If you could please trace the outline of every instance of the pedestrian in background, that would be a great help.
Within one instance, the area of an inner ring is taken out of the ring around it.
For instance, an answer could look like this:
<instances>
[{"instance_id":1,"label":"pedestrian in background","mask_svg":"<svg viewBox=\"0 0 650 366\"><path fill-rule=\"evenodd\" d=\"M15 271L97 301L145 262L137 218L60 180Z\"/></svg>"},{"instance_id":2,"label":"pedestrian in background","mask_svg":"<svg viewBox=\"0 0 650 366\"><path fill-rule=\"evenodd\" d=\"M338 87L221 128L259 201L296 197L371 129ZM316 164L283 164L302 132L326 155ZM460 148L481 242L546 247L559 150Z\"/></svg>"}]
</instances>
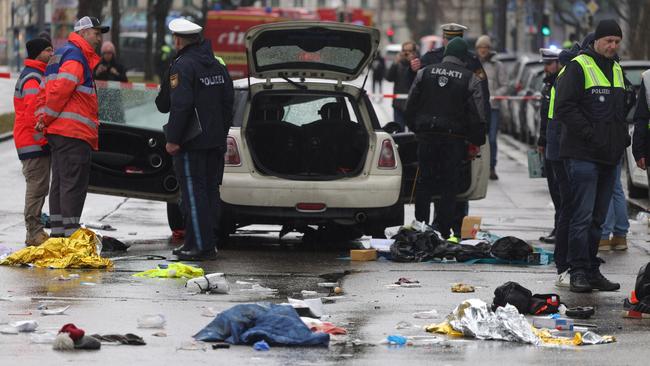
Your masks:
<instances>
[{"instance_id":1,"label":"pedestrian in background","mask_svg":"<svg viewBox=\"0 0 650 366\"><path fill-rule=\"evenodd\" d=\"M507 85L508 77L505 67L500 61L495 59L496 52L492 50L491 39L486 34L477 39L475 46L476 52L485 72L488 82L488 86L490 95L505 95L507 90ZM488 130L488 137L490 145L490 174L489 178L492 180L498 180L498 175L496 174L497 154L497 136L499 128L500 114L500 101L496 100L490 101L491 111L488 120L489 125Z\"/></svg>"},{"instance_id":2,"label":"pedestrian in background","mask_svg":"<svg viewBox=\"0 0 650 366\"><path fill-rule=\"evenodd\" d=\"M94 80L100 80L113 81L128 82L128 80L125 67L118 61L114 44L110 40L102 43L101 52L101 60L95 68L94 71Z\"/></svg>"},{"instance_id":3,"label":"pedestrian in background","mask_svg":"<svg viewBox=\"0 0 650 366\"><path fill-rule=\"evenodd\" d=\"M564 157L571 190L571 217L569 231L568 262L570 269L570 291L579 293L590 292L594 289L602 291L614 291L620 289L620 284L609 281L600 271L600 261L597 255L602 230L614 187L617 165L630 141L625 118L625 107L626 91L623 71L615 58L622 39L621 29L614 20L602 20L597 25L594 44L583 51L567 65L563 74L557 81L554 113L562 124L560 147L560 159Z\"/></svg>"},{"instance_id":4,"label":"pedestrian in background","mask_svg":"<svg viewBox=\"0 0 650 366\"><path fill-rule=\"evenodd\" d=\"M383 95L383 90L382 86L383 82L386 72L386 68L385 61L379 49L376 54L375 58L372 63L373 80L372 87L372 93L374 94L378 92Z\"/></svg>"},{"instance_id":5,"label":"pedestrian in background","mask_svg":"<svg viewBox=\"0 0 650 366\"><path fill-rule=\"evenodd\" d=\"M161 112L170 112L169 121L165 128L166 150L173 158L175 172L180 184L185 224L185 244L172 252L181 260L212 260L216 258L218 224L220 207L219 186L222 181L227 134L232 122L233 114L234 92L232 81L227 70L214 56L210 42L202 39L200 33L203 28L187 20L181 18L170 21L169 28L172 33L177 55L170 68L168 85L161 87L161 92L155 103Z\"/></svg>"},{"instance_id":6,"label":"pedestrian in background","mask_svg":"<svg viewBox=\"0 0 650 366\"><path fill-rule=\"evenodd\" d=\"M47 66L45 74L45 104L37 128L45 131L52 153L52 179L49 199L50 217L52 230L50 235L56 237L69 236L80 227L80 219L86 198L90 171L91 150L98 150L98 103L91 72L100 61L95 49L101 44L102 34L109 31L109 26L102 26L97 18L85 16L76 22L73 33L69 35L67 43L57 50Z\"/></svg>"},{"instance_id":7,"label":"pedestrian in background","mask_svg":"<svg viewBox=\"0 0 650 366\"><path fill-rule=\"evenodd\" d=\"M14 120L13 136L18 155L22 165L22 171L26 185L24 213L26 232L25 244L29 246L38 246L49 238L41 221L42 209L49 189L50 177L50 153L46 138L41 132L35 131L37 120L36 114L37 104L37 97L46 67L53 53L53 48L50 41L42 38L36 38L26 42L27 56L24 62L24 67L16 83L14 98L15 122Z\"/></svg>"},{"instance_id":8,"label":"pedestrian in background","mask_svg":"<svg viewBox=\"0 0 650 366\"><path fill-rule=\"evenodd\" d=\"M101 60L94 70L94 80L128 82L125 67L118 62L114 44L108 41L102 44L101 51ZM116 123L124 123L126 122L122 98L122 89L106 88L97 89L99 105L99 112L98 116L100 121Z\"/></svg>"},{"instance_id":9,"label":"pedestrian in background","mask_svg":"<svg viewBox=\"0 0 650 366\"><path fill-rule=\"evenodd\" d=\"M397 55L395 60L391 65L386 75L386 80L394 83L393 94L408 94L416 74L410 70L410 61L418 57L416 43L412 41L403 42L401 52ZM404 113L406 106L406 99L394 98L392 104L394 115L394 121L400 125L402 131L404 131L406 126L404 117Z\"/></svg>"},{"instance_id":10,"label":"pedestrian in background","mask_svg":"<svg viewBox=\"0 0 650 366\"><path fill-rule=\"evenodd\" d=\"M431 200L434 187L440 187L440 198L435 208L439 224L437 229L445 239L450 237L455 224L455 212L462 162L467 155L466 140L475 145L479 146L485 143L485 120L480 81L465 65L462 60L466 55L468 47L466 41L461 38L454 38L447 46L442 63L429 65L418 71L409 95L405 115L409 128L415 132L418 143L418 169L420 173L417 180L415 211L416 220L429 223ZM454 231L455 236L461 234Z\"/></svg>"}]
</instances>

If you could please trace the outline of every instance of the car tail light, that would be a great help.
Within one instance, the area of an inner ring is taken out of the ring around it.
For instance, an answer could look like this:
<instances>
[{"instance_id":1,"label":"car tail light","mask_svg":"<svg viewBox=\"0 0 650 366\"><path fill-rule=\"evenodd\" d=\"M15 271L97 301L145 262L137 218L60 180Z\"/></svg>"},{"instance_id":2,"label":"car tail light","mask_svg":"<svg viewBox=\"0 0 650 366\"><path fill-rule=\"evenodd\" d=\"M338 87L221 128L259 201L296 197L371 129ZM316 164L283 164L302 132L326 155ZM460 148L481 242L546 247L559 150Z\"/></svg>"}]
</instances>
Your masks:
<instances>
[{"instance_id":1,"label":"car tail light","mask_svg":"<svg viewBox=\"0 0 650 366\"><path fill-rule=\"evenodd\" d=\"M397 167L396 161L395 154L391 140L385 139L382 143L378 164L378 168L385 169L393 169Z\"/></svg>"},{"instance_id":2,"label":"car tail light","mask_svg":"<svg viewBox=\"0 0 650 366\"><path fill-rule=\"evenodd\" d=\"M232 136L227 136L227 149L225 155L225 165L230 166L241 166L241 160L236 141Z\"/></svg>"},{"instance_id":3,"label":"car tail light","mask_svg":"<svg viewBox=\"0 0 650 366\"><path fill-rule=\"evenodd\" d=\"M326 209L326 204L322 203L310 203L303 202L299 203L295 206L297 211L302 212L324 212Z\"/></svg>"}]
</instances>

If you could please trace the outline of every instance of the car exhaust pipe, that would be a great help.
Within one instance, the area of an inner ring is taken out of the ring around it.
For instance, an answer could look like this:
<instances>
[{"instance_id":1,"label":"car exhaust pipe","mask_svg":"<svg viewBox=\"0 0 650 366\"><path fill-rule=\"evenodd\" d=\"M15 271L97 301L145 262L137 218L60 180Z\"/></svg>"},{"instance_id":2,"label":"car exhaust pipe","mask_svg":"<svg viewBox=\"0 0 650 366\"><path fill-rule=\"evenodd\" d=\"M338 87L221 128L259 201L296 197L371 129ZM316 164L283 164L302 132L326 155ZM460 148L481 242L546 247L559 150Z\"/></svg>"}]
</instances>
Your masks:
<instances>
[{"instance_id":1,"label":"car exhaust pipe","mask_svg":"<svg viewBox=\"0 0 650 366\"><path fill-rule=\"evenodd\" d=\"M364 212L358 212L354 214L354 218L355 222L360 223L360 224L366 222L367 218L367 214Z\"/></svg>"}]
</instances>

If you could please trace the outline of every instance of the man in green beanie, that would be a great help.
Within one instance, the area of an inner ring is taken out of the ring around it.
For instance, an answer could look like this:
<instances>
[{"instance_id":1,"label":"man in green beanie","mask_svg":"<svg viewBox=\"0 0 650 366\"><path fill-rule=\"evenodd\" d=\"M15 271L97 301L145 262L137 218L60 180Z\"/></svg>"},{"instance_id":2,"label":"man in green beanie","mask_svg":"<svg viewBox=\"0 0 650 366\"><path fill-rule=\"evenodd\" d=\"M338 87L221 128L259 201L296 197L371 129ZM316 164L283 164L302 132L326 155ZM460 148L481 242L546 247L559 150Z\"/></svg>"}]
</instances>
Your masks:
<instances>
[{"instance_id":1,"label":"man in green beanie","mask_svg":"<svg viewBox=\"0 0 650 366\"><path fill-rule=\"evenodd\" d=\"M462 60L468 52L468 45L464 39L457 37L450 41L445 49L442 62L426 66L418 71L408 97L405 115L408 128L415 132L418 143L418 164L420 173L417 179L415 210L415 216L418 221L430 222L430 214L431 198L435 190L441 195L436 207L436 216L439 223L438 230L445 238L449 237L454 226L456 196L458 193L462 161L466 156L466 142L479 146L484 144L486 139L486 123L483 96L479 78L467 68Z\"/></svg>"}]
</instances>

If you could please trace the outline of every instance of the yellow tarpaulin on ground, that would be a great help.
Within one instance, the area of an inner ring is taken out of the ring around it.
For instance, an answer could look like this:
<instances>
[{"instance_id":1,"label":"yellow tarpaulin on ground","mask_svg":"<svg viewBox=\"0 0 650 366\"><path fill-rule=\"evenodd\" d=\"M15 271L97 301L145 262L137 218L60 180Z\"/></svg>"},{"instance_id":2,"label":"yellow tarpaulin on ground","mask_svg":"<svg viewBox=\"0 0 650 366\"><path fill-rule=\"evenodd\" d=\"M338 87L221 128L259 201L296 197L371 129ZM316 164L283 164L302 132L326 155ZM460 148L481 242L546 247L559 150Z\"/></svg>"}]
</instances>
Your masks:
<instances>
[{"instance_id":1,"label":"yellow tarpaulin on ground","mask_svg":"<svg viewBox=\"0 0 650 366\"><path fill-rule=\"evenodd\" d=\"M5 259L0 262L0 265L18 265L31 264L37 267L64 269L65 268L110 268L114 265L111 260L102 257L97 254L96 247L97 238L94 232L84 228L80 228L68 238L51 238L42 244L38 246L27 247L11 254Z\"/></svg>"},{"instance_id":2,"label":"yellow tarpaulin on ground","mask_svg":"<svg viewBox=\"0 0 650 366\"><path fill-rule=\"evenodd\" d=\"M134 274L133 276L137 277L160 278L185 278L190 279L192 278L204 276L204 270L200 268L187 265L180 263L172 263L163 268L157 268Z\"/></svg>"}]
</instances>

